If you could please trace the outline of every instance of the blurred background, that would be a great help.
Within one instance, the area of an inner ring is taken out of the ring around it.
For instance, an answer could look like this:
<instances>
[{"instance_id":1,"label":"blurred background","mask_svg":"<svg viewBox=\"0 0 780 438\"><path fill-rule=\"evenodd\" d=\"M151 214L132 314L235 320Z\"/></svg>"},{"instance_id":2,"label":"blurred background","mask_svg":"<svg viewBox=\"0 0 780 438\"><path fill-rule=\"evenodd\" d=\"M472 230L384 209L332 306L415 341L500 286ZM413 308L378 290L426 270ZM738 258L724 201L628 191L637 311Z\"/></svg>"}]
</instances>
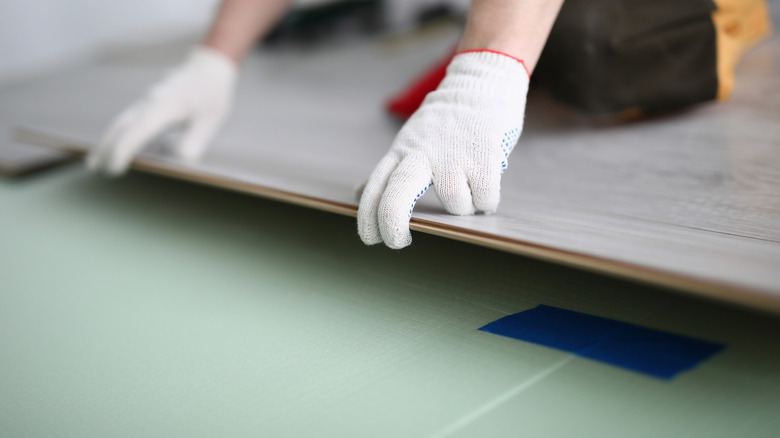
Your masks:
<instances>
[{"instance_id":1,"label":"blurred background","mask_svg":"<svg viewBox=\"0 0 780 438\"><path fill-rule=\"evenodd\" d=\"M107 2L99 0L27 0L0 2L0 82L6 82L25 75L49 69L61 64L76 62L109 45L160 40L205 29L219 0L141 0L118 2ZM464 14L468 7L468 0L297 0L290 14L337 6L378 10L380 19L378 24L385 31L393 32L408 29L420 21L441 14Z\"/></svg>"}]
</instances>

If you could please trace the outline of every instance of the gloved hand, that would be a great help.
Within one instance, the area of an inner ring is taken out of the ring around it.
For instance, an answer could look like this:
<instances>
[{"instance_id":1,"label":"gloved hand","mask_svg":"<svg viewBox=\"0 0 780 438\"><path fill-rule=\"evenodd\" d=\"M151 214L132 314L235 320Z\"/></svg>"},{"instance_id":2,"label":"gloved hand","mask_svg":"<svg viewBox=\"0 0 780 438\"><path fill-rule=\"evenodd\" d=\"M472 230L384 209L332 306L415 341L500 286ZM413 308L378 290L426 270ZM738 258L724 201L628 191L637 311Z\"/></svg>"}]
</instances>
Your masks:
<instances>
[{"instance_id":1,"label":"gloved hand","mask_svg":"<svg viewBox=\"0 0 780 438\"><path fill-rule=\"evenodd\" d=\"M149 91L146 96L119 115L107 131L98 147L91 150L87 158L87 164L90 169L112 175L123 174L136 154L142 150L146 143L173 125L184 123L187 128L173 151L178 157L191 161L198 159L203 153L230 110L237 68L233 61L218 51L204 46L195 48L184 63L169 74Z\"/></svg>"},{"instance_id":2,"label":"gloved hand","mask_svg":"<svg viewBox=\"0 0 780 438\"><path fill-rule=\"evenodd\" d=\"M409 229L409 222L416 202L432 184L445 209L454 215L469 215L478 212L495 212L500 201L500 179L507 166L507 160L522 131L529 75L522 61L498 52L481 50L463 52L454 57L441 84L426 97L422 105L406 123L395 139L389 151L374 169L362 194L358 214L358 231L363 242L370 245L384 241L387 246L397 249L410 245L412 239Z\"/></svg>"}]
</instances>

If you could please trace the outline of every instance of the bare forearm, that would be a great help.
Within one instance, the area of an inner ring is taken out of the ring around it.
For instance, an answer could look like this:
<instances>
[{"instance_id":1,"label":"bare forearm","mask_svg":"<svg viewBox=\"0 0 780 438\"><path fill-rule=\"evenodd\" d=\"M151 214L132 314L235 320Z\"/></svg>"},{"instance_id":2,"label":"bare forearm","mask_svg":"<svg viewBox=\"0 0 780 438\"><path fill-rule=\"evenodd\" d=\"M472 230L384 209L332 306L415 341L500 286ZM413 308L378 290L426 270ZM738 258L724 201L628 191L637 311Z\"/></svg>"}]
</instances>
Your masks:
<instances>
[{"instance_id":1,"label":"bare forearm","mask_svg":"<svg viewBox=\"0 0 780 438\"><path fill-rule=\"evenodd\" d=\"M222 0L214 20L203 43L205 45L223 53L238 63L242 60L247 51L251 48L257 39L265 35L277 21L291 2L291 0Z\"/></svg>"},{"instance_id":2,"label":"bare forearm","mask_svg":"<svg viewBox=\"0 0 780 438\"><path fill-rule=\"evenodd\" d=\"M473 0L469 13L465 31L458 50L488 49L503 52L523 60L530 72L534 69L556 17L564 0Z\"/></svg>"}]
</instances>

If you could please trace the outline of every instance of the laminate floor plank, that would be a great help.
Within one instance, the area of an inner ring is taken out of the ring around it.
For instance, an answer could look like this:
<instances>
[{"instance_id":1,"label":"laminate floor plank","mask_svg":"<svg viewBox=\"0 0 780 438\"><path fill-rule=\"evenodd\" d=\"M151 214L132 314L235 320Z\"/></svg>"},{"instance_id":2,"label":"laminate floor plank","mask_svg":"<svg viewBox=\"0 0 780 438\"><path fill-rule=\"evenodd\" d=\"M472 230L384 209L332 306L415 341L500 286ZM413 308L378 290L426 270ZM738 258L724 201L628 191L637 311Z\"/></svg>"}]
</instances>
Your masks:
<instances>
[{"instance_id":1,"label":"laminate floor plank","mask_svg":"<svg viewBox=\"0 0 780 438\"><path fill-rule=\"evenodd\" d=\"M445 214L434 195L427 194L416 208L411 228L461 240L644 281L772 311L780 311L780 122L780 57L780 37L772 37L747 54L738 69L734 96L725 103L704 105L665 117L606 127L550 101L540 90L531 90L524 132L502 182L502 203L496 215L459 218ZM177 162L165 153L162 140L135 162L137 168L349 215L356 214L356 189L389 146L399 126L383 114L382 102L452 44L458 30L452 29L411 42L365 41L306 51L264 51L252 55L242 73L234 114L203 161L195 166ZM134 99L183 53L187 44L181 43L147 52L137 49L106 56L92 63L1 92L0 114L20 126L18 138L32 143L81 152L94 145L113 116Z\"/></svg>"}]
</instances>

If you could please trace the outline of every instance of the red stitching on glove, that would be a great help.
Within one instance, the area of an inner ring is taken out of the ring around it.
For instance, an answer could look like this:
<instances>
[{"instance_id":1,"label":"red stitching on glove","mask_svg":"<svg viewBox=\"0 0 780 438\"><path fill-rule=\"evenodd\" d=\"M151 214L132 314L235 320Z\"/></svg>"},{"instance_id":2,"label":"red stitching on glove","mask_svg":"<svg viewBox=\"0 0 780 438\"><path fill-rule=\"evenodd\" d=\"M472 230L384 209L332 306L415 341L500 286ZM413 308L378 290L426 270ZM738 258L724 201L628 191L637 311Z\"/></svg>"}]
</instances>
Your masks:
<instances>
[{"instance_id":1,"label":"red stitching on glove","mask_svg":"<svg viewBox=\"0 0 780 438\"><path fill-rule=\"evenodd\" d=\"M530 79L531 74L523 60L520 59L506 53L489 49L471 49L467 50L464 50L456 53L455 56L466 53L481 52L487 52L505 56L514 60L518 62L522 65Z\"/></svg>"}]
</instances>

